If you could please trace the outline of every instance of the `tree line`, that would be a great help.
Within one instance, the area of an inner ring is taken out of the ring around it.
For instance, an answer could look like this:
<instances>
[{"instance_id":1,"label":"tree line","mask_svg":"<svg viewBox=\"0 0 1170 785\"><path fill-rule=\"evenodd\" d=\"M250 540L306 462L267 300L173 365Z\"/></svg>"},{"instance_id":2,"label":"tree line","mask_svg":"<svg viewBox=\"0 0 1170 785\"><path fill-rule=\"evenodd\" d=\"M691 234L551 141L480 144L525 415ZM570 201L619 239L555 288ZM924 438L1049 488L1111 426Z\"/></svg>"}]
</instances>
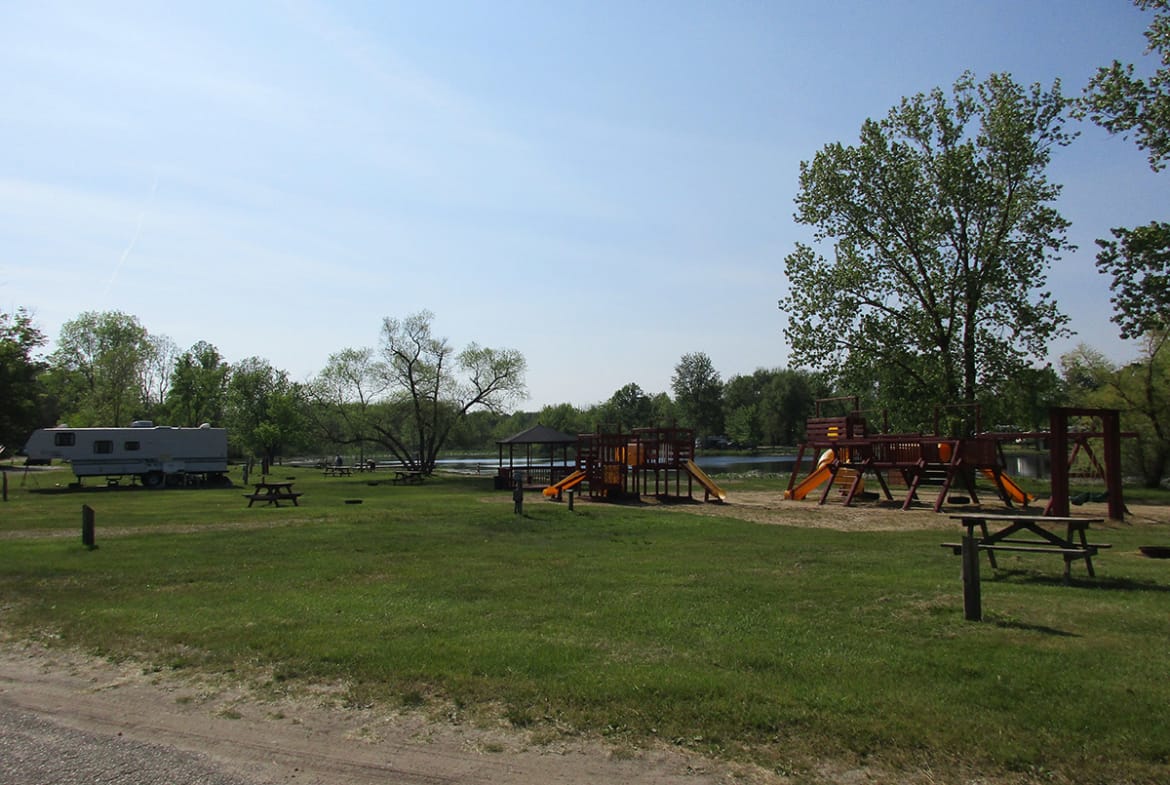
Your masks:
<instances>
[{"instance_id":1,"label":"tree line","mask_svg":"<svg viewBox=\"0 0 1170 785\"><path fill-rule=\"evenodd\" d=\"M11 441L32 423L111 424L139 418L166 419L172 424L225 423L241 451L268 457L300 450L377 450L426 472L444 447L479 449L535 420L568 433L589 431L603 424L631 427L676 423L730 445L793 444L818 397L854 395L892 431L930 431L940 410L980 411L983 426L1042 430L1051 405L1098 406L1123 409L1130 466L1149 485L1158 485L1170 465L1170 222L1111 229L1112 239L1098 240L1097 270L1109 277L1114 323L1143 349L1139 360L1119 366L1084 344L1052 366L1044 361L1050 341L1068 335L1068 318L1047 289L1047 273L1069 249L1068 223L1053 206L1062 188L1047 176L1052 153L1074 141L1069 120L1085 119L1132 138L1161 172L1170 156L1170 0L1133 0L1153 13L1146 51L1162 63L1146 78L1121 61L1100 69L1077 100L1063 95L1061 84L1020 86L1007 74L961 75L952 86L905 98L882 119L864 121L857 144L830 143L801 165L794 221L811 229L812 243L801 243L783 260L790 290L779 300L794 369L762 369L723 381L705 353L683 354L667 392L647 393L632 381L603 402L581 409L565 403L522 415L509 412L525 395L525 360L517 351L469 345L459 351L434 334L430 312L384 320L378 347L342 350L310 383L298 384L257 356L230 365L206 342L182 351L123 313L86 313L64 326L52 355L33 357L45 340L25 311L0 315L3 400L15 402L0 414L0 438ZM953 427L970 429L970 422L958 417Z\"/></svg>"},{"instance_id":2,"label":"tree line","mask_svg":"<svg viewBox=\"0 0 1170 785\"><path fill-rule=\"evenodd\" d=\"M33 429L67 422L71 426L126 426L141 420L191 428L206 422L227 427L234 452L270 461L292 454L388 455L414 469L430 471L442 450L479 451L494 449L495 442L539 422L569 434L656 425L681 425L728 445L794 444L816 397L829 392L825 377L811 372L763 369L724 381L704 353L683 354L672 378L672 392L646 393L635 381L622 386L606 400L583 408L566 403L526 412L513 410L526 394L526 361L518 351L470 345L458 350L434 333L434 315L425 311L402 318L385 317L377 347L347 348L330 355L325 368L307 382L297 382L263 358L253 356L230 364L213 344L201 340L184 351L165 335L153 334L132 315L116 311L84 313L63 325L50 355L36 354L48 341L24 309L14 314L0 313L0 346L6 371L0 378L0 395L15 404L4 409L0 426L0 443L19 446Z\"/></svg>"}]
</instances>

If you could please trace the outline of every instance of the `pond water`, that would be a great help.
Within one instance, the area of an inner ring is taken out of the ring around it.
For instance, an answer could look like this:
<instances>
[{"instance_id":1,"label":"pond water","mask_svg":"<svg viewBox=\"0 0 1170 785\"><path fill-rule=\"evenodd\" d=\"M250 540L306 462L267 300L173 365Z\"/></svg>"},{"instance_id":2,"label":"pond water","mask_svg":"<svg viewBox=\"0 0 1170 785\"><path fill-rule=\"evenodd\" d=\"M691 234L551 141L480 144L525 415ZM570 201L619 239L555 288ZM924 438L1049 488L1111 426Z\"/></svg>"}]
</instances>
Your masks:
<instances>
[{"instance_id":1,"label":"pond water","mask_svg":"<svg viewBox=\"0 0 1170 785\"><path fill-rule=\"evenodd\" d=\"M741 456L730 455L706 456L700 456L696 457L696 462L707 474L741 474L751 472L762 474L787 474L791 473L796 457L795 455L775 455ZM806 455L805 464L809 463L809 459Z\"/></svg>"},{"instance_id":2,"label":"pond water","mask_svg":"<svg viewBox=\"0 0 1170 785\"><path fill-rule=\"evenodd\" d=\"M716 456L698 456L695 462L708 474L721 474L754 472L762 474L787 474L791 472L795 459L795 455L775 455L741 456L720 455ZM455 470L486 474L494 474L498 464L496 459L479 456L477 457L454 457L437 460L437 465ZM540 461L534 460L535 464L540 465Z\"/></svg>"},{"instance_id":3,"label":"pond water","mask_svg":"<svg viewBox=\"0 0 1170 785\"><path fill-rule=\"evenodd\" d=\"M695 462L710 475L752 473L782 475L791 474L796 455L774 455L699 455ZM1046 480L1050 475L1050 460L1047 454L1034 453L1016 454L1009 453L1005 458L1007 475ZM497 459L484 456L470 457L453 457L437 460L439 466L463 472L493 475L497 468ZM816 461L814 457L806 456L804 462L806 471Z\"/></svg>"}]
</instances>

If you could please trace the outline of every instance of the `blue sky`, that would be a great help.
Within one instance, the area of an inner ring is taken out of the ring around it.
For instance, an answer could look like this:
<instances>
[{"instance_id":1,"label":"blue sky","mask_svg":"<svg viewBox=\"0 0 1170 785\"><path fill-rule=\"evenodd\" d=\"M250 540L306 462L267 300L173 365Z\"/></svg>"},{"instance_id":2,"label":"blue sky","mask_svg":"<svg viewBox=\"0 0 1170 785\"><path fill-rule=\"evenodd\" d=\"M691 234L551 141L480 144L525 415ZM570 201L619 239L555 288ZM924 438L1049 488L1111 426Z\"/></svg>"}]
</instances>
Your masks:
<instances>
[{"instance_id":1,"label":"blue sky","mask_svg":"<svg viewBox=\"0 0 1170 785\"><path fill-rule=\"evenodd\" d=\"M650 393L668 391L673 368L685 352L706 352L723 377L789 364L777 301L786 291L782 259L811 233L792 220L799 164L829 142L855 143L863 120L881 117L903 96L951 85L962 72L1010 72L1020 83L1063 81L1066 94L1078 94L1097 66L1115 58L1141 61L1149 17L1124 0L810 2L344 2L60 3L49 0L0 6L0 310L28 309L49 338L84 310L123 310L184 348L202 339L215 344L230 362L261 355L299 381L312 377L342 348L377 345L382 318L431 310L437 332L454 343L516 348L528 359L529 409L550 403L595 404L631 381ZM1065 187L1059 207L1080 250L1055 263L1048 283L1079 335L1053 346L1054 357L1082 340L1122 361L1134 355L1109 321L1108 282L1094 271L1095 240L1113 227L1167 218L1170 174L1153 174L1135 145L1086 124L1077 143L1056 153L1050 176Z\"/></svg>"}]
</instances>

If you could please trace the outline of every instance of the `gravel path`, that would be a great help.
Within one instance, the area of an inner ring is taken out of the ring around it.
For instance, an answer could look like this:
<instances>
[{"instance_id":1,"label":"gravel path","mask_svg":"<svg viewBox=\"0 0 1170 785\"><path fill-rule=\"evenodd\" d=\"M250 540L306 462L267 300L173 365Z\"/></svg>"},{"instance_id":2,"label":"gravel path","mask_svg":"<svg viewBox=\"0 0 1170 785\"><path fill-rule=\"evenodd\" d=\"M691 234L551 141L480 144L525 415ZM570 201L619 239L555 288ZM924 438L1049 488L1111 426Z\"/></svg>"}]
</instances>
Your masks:
<instances>
[{"instance_id":1,"label":"gravel path","mask_svg":"<svg viewBox=\"0 0 1170 785\"><path fill-rule=\"evenodd\" d=\"M632 785L753 785L776 781L751 767L728 767L673 748L616 751L595 740L575 738L537 744L515 729L436 720L420 714L339 707L330 692L279 698L255 696L245 686L229 680L162 673L131 662L113 663L66 650L7 640L0 633L0 785L188 785L583 785L595 783L628 783Z\"/></svg>"},{"instance_id":2,"label":"gravel path","mask_svg":"<svg viewBox=\"0 0 1170 785\"><path fill-rule=\"evenodd\" d=\"M203 755L178 751L171 747L134 741L117 736L79 731L46 721L31 713L0 705L0 782L9 785L140 785L146 783L166 783L170 785L258 785L221 771Z\"/></svg>"}]
</instances>

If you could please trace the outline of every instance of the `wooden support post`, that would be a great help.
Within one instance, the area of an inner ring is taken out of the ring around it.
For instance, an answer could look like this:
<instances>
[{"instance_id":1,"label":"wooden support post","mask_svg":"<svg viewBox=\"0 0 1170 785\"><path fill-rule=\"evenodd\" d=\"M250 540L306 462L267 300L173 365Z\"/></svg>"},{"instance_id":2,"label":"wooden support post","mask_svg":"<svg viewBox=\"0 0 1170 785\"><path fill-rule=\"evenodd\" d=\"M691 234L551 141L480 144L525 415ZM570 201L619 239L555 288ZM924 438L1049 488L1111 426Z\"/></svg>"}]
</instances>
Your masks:
<instances>
[{"instance_id":1,"label":"wooden support post","mask_svg":"<svg viewBox=\"0 0 1170 785\"><path fill-rule=\"evenodd\" d=\"M87 505L82 505L82 541L85 546L91 550L96 549L95 538L95 513L93 509Z\"/></svg>"},{"instance_id":2,"label":"wooden support post","mask_svg":"<svg viewBox=\"0 0 1170 785\"><path fill-rule=\"evenodd\" d=\"M1125 516L1125 505L1123 499L1122 482L1119 410L1105 410L1102 414L1102 427L1104 434L1104 468L1108 507L1108 517L1112 520L1123 521Z\"/></svg>"},{"instance_id":3,"label":"wooden support post","mask_svg":"<svg viewBox=\"0 0 1170 785\"><path fill-rule=\"evenodd\" d=\"M1050 434L1049 439L1051 483L1051 495L1045 514L1060 517L1068 517L1069 511L1068 427L1069 409L1055 407L1050 410Z\"/></svg>"},{"instance_id":4,"label":"wooden support post","mask_svg":"<svg viewBox=\"0 0 1170 785\"><path fill-rule=\"evenodd\" d=\"M5 472L0 472L3 476L2 483L2 491L3 501L6 502L8 501L8 471L3 471Z\"/></svg>"},{"instance_id":5,"label":"wooden support post","mask_svg":"<svg viewBox=\"0 0 1170 785\"><path fill-rule=\"evenodd\" d=\"M981 621L981 596L978 540L969 534L963 537L961 550L964 611L966 620L971 621Z\"/></svg>"},{"instance_id":6,"label":"wooden support post","mask_svg":"<svg viewBox=\"0 0 1170 785\"><path fill-rule=\"evenodd\" d=\"M568 509L573 512L574 509L574 490L570 489L568 492Z\"/></svg>"}]
</instances>

